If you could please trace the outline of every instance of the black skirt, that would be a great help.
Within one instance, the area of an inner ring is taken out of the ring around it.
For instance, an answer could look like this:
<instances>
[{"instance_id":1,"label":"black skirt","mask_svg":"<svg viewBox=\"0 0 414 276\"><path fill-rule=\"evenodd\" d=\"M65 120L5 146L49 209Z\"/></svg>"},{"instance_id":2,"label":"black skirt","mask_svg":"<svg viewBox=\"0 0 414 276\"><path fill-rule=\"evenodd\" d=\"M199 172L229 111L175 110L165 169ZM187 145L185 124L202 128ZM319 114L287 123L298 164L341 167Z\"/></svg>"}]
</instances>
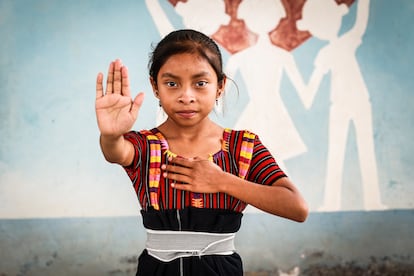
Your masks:
<instances>
[{"instance_id":1,"label":"black skirt","mask_svg":"<svg viewBox=\"0 0 414 276\"><path fill-rule=\"evenodd\" d=\"M144 227L148 229L157 230L190 231L216 233L234 233L238 231L241 225L242 213L227 210L213 209L200 209L191 207L180 210L170 210L158 211L151 209L147 211L141 211ZM169 262L163 262L151 256L144 249L138 260L137 276L204 276L243 276L242 260L236 252L230 255L211 255L195 256L179 258Z\"/></svg>"}]
</instances>

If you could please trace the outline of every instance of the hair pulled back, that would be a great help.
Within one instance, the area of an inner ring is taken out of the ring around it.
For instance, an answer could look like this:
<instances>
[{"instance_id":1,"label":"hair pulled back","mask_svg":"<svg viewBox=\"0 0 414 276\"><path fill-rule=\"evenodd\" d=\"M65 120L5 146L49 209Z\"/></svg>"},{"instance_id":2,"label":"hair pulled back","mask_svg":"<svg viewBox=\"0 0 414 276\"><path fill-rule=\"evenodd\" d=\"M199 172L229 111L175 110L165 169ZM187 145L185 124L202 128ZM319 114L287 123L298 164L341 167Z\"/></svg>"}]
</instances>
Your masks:
<instances>
[{"instance_id":1,"label":"hair pulled back","mask_svg":"<svg viewBox=\"0 0 414 276\"><path fill-rule=\"evenodd\" d=\"M157 77L160 69L171 56L184 53L197 54L208 62L212 67L216 73L219 85L223 80L225 76L223 72L222 57L219 48L214 40L200 32L188 29L184 29L171 32L158 43L150 56L148 67L149 69L149 74L155 83L157 82Z\"/></svg>"}]
</instances>

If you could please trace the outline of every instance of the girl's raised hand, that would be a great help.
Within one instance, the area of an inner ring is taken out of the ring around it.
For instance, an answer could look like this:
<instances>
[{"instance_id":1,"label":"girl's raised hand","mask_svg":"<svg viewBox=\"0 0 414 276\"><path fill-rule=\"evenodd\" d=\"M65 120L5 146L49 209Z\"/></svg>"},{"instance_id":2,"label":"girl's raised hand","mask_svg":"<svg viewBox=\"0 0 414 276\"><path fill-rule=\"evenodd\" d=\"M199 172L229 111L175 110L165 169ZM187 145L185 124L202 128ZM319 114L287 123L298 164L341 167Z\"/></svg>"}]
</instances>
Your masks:
<instances>
[{"instance_id":1,"label":"girl's raised hand","mask_svg":"<svg viewBox=\"0 0 414 276\"><path fill-rule=\"evenodd\" d=\"M118 59L110 63L108 72L106 90L103 89L103 74L99 73L97 77L96 86L96 99L95 106L98 125L101 135L117 137L127 132L131 129L137 118L139 110L143 102L144 94L140 93L136 96L134 100L131 97L129 83L128 72L127 67L123 66L120 60Z\"/></svg>"}]
</instances>

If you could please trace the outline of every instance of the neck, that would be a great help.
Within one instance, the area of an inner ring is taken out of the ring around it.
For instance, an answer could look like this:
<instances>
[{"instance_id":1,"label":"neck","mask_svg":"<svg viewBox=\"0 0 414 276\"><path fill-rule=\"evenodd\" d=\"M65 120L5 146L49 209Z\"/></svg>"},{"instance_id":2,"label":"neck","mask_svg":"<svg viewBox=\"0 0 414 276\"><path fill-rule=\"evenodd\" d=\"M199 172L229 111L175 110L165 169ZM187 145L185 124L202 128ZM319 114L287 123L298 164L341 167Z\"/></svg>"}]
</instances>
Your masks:
<instances>
[{"instance_id":1,"label":"neck","mask_svg":"<svg viewBox=\"0 0 414 276\"><path fill-rule=\"evenodd\" d=\"M191 141L196 140L203 137L208 136L213 132L218 131L218 132L222 131L222 128L208 118L202 122L203 123L192 126L184 126L178 125L174 122L168 119L158 127L158 128L168 140L175 139L179 139L183 141Z\"/></svg>"},{"instance_id":2,"label":"neck","mask_svg":"<svg viewBox=\"0 0 414 276\"><path fill-rule=\"evenodd\" d=\"M167 141L168 149L172 152L182 157L188 158L195 157L207 158L221 149L224 129L210 120L206 121L201 124L197 124L197 126L180 127L167 119L167 121L158 127L158 128Z\"/></svg>"},{"instance_id":3,"label":"neck","mask_svg":"<svg viewBox=\"0 0 414 276\"><path fill-rule=\"evenodd\" d=\"M260 33L258 39L257 44L271 44L272 42L268 32L262 32L264 33Z\"/></svg>"}]
</instances>

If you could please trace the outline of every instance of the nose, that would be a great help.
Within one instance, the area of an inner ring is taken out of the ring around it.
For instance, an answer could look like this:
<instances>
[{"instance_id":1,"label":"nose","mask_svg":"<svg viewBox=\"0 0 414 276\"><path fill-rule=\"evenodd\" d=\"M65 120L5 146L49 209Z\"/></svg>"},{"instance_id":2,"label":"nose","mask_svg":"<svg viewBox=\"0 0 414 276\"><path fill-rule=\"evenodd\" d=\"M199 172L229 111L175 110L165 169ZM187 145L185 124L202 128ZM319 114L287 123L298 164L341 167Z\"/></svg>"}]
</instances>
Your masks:
<instances>
[{"instance_id":1,"label":"nose","mask_svg":"<svg viewBox=\"0 0 414 276\"><path fill-rule=\"evenodd\" d=\"M179 99L178 99L180 103L187 104L194 103L195 101L195 94L192 88L193 87L183 87L181 91Z\"/></svg>"}]
</instances>

